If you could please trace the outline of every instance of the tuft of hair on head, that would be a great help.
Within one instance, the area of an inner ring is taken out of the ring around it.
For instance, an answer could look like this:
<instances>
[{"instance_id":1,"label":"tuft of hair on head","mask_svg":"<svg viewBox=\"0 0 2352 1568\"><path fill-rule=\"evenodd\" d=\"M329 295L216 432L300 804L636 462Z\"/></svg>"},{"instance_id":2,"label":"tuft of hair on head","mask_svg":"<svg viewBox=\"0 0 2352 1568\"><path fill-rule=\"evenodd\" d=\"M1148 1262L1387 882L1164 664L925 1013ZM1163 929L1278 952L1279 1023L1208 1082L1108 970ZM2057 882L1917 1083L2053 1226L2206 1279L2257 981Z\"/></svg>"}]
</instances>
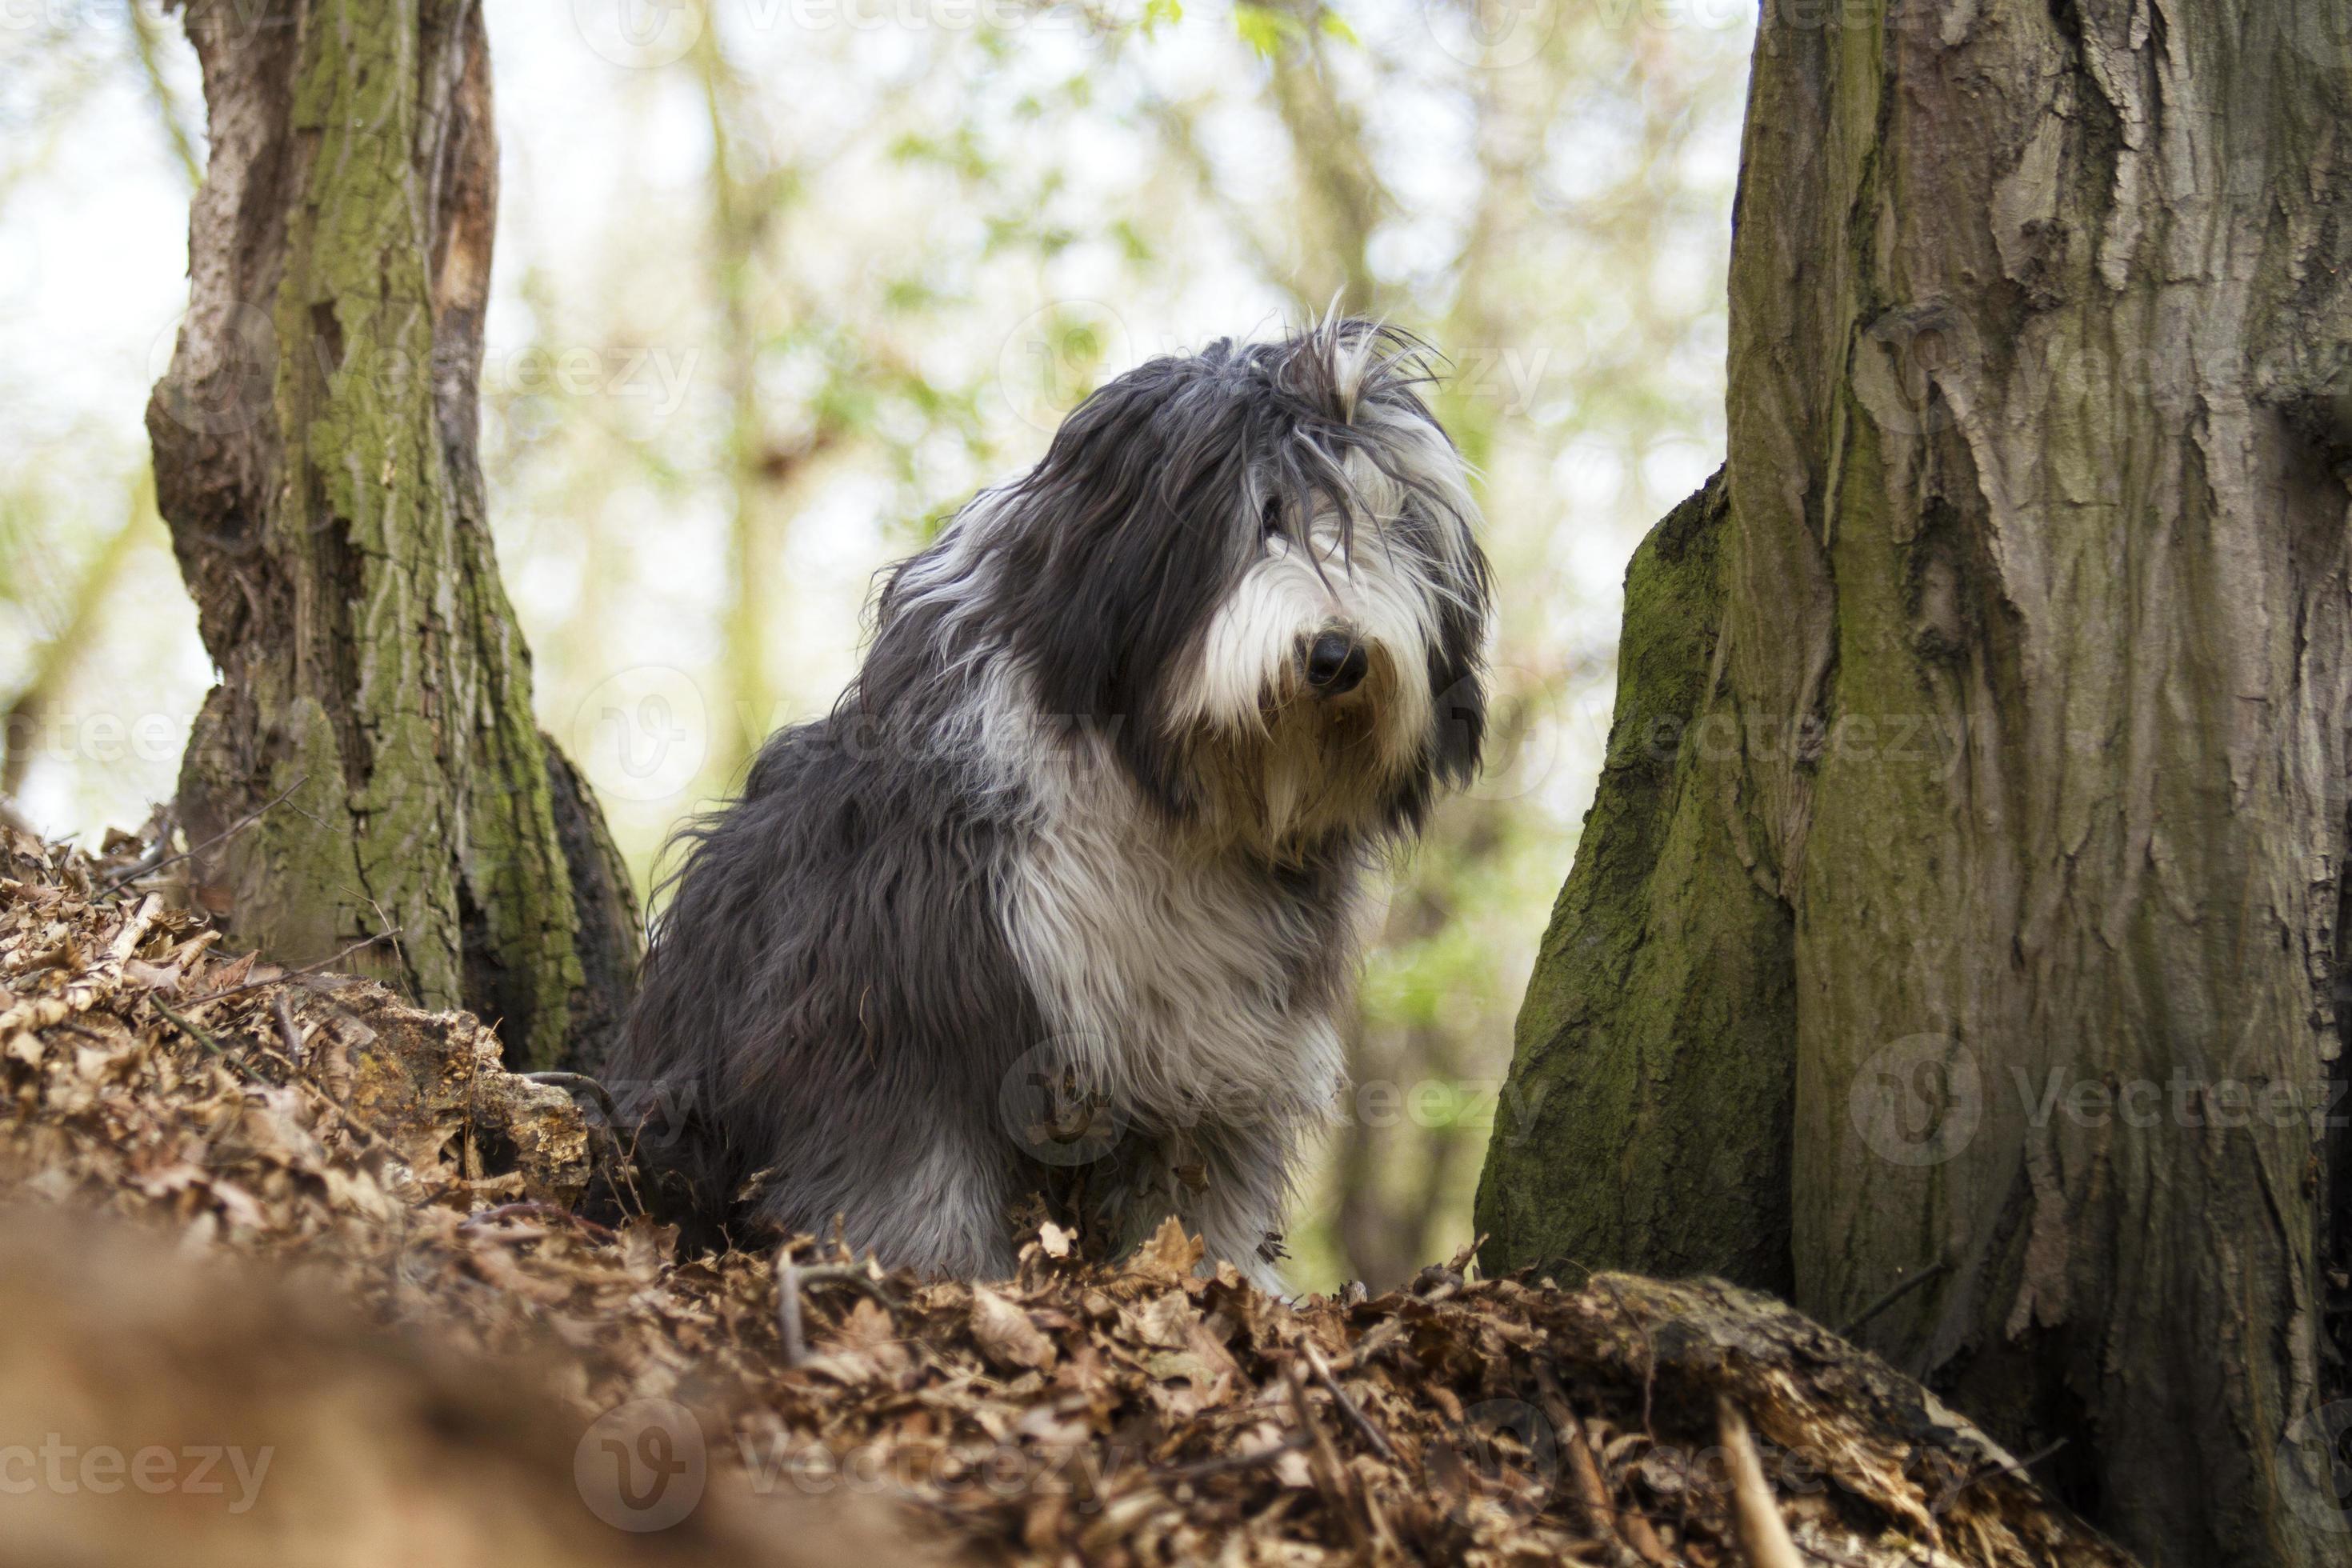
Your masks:
<instances>
[{"instance_id":1,"label":"tuft of hair on head","mask_svg":"<svg viewBox=\"0 0 2352 1568\"><path fill-rule=\"evenodd\" d=\"M1381 320L1339 315L1335 300L1333 310L1291 334L1295 351L1281 381L1282 388L1338 424L1352 426L1365 404L1406 398L1420 409L1419 387L1435 384L1444 358L1430 344L1407 330Z\"/></svg>"},{"instance_id":2,"label":"tuft of hair on head","mask_svg":"<svg viewBox=\"0 0 2352 1568\"><path fill-rule=\"evenodd\" d=\"M1324 497L1339 518L1340 560L1352 562L1360 500L1347 469L1349 454L1357 453L1401 479L1389 441L1402 429L1423 426L1459 461L1420 391L1437 383L1444 356L1418 335L1385 321L1340 315L1333 311L1296 330L1281 346L1282 356L1273 368L1273 384L1325 426L1319 433L1306 435L1294 450L1300 462L1301 492Z\"/></svg>"}]
</instances>

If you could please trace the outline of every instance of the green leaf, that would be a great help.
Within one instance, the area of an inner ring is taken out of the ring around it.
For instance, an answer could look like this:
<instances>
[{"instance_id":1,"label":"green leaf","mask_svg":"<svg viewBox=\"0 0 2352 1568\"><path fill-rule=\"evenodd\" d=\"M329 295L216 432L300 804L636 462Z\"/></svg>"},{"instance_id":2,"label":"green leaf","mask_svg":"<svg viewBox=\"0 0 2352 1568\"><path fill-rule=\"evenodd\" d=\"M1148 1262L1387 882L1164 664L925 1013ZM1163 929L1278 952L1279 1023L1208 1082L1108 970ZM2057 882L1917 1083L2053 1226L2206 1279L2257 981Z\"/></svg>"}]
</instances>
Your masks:
<instances>
[{"instance_id":1,"label":"green leaf","mask_svg":"<svg viewBox=\"0 0 2352 1568\"><path fill-rule=\"evenodd\" d=\"M1108 225L1108 234L1119 247L1123 258L1131 265L1143 265L1151 261L1157 252L1149 238L1129 218L1121 217Z\"/></svg>"},{"instance_id":2,"label":"green leaf","mask_svg":"<svg viewBox=\"0 0 2352 1568\"><path fill-rule=\"evenodd\" d=\"M1297 18L1287 14L1243 0L1236 0L1234 9L1234 22L1237 34L1258 55L1269 60L1277 57L1288 40L1300 35L1304 30Z\"/></svg>"},{"instance_id":3,"label":"green leaf","mask_svg":"<svg viewBox=\"0 0 2352 1568\"><path fill-rule=\"evenodd\" d=\"M1318 13L1318 28L1326 35L1355 47L1361 47L1361 40L1353 28L1340 14L1327 7Z\"/></svg>"},{"instance_id":4,"label":"green leaf","mask_svg":"<svg viewBox=\"0 0 2352 1568\"><path fill-rule=\"evenodd\" d=\"M1181 22L1183 12L1182 0L1147 0L1140 21L1141 31L1148 37L1152 36L1160 25L1174 25Z\"/></svg>"}]
</instances>

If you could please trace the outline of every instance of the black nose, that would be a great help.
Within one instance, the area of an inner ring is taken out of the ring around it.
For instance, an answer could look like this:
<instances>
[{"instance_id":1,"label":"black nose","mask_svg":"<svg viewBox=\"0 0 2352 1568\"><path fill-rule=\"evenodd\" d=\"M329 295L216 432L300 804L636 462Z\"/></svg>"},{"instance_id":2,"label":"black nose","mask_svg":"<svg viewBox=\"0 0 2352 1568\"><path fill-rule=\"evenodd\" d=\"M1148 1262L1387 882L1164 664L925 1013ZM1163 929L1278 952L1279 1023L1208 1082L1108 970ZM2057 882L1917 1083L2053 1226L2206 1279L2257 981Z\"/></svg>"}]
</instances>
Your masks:
<instances>
[{"instance_id":1,"label":"black nose","mask_svg":"<svg viewBox=\"0 0 2352 1568\"><path fill-rule=\"evenodd\" d=\"M1368 657L1363 648L1348 634L1334 629L1318 635L1304 656L1304 672L1308 684L1323 695L1340 695L1354 689L1362 680L1368 669Z\"/></svg>"}]
</instances>

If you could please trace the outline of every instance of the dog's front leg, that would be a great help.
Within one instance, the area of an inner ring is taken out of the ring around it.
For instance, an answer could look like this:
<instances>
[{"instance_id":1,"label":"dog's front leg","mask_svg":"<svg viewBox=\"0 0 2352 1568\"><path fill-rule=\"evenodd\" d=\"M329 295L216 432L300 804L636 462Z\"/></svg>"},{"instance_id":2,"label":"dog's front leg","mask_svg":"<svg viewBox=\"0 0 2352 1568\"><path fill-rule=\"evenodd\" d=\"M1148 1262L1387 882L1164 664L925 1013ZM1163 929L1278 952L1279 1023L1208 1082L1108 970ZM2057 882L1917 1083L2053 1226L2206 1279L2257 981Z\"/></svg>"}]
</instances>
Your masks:
<instances>
[{"instance_id":1,"label":"dog's front leg","mask_svg":"<svg viewBox=\"0 0 2352 1568\"><path fill-rule=\"evenodd\" d=\"M1017 1271L1017 1252L1010 1217L1017 1187L1007 1153L984 1130L942 1120L919 1125L900 1140L877 1142L854 1152L859 1180L838 1202L847 1217L846 1238L854 1251L870 1251L887 1267L905 1267L941 1278L1006 1279Z\"/></svg>"},{"instance_id":2,"label":"dog's front leg","mask_svg":"<svg viewBox=\"0 0 2352 1568\"><path fill-rule=\"evenodd\" d=\"M1179 1171L1180 1215L1204 1242L1206 1266L1225 1260L1267 1294L1286 1300L1293 1292L1280 1272L1281 1243L1296 1133L1286 1121L1267 1121L1200 1129L1188 1141L1196 1164Z\"/></svg>"}]
</instances>

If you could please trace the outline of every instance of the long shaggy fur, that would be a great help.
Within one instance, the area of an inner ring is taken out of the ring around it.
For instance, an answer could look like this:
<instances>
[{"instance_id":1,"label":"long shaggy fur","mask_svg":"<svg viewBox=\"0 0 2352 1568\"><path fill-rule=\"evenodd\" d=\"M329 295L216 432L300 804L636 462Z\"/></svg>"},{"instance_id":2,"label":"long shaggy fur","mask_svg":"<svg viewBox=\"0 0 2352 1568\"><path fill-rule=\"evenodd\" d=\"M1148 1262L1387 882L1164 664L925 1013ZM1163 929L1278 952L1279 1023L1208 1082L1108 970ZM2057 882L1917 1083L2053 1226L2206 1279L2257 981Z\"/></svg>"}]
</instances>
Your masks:
<instances>
[{"instance_id":1,"label":"long shaggy fur","mask_svg":"<svg viewBox=\"0 0 2352 1568\"><path fill-rule=\"evenodd\" d=\"M1339 321L1282 341L1150 361L1097 392L1068 417L1034 472L971 501L931 546L888 576L866 664L828 717L773 735L733 804L694 824L610 1079L640 1120L640 1146L686 1184L705 1216L845 1236L888 1264L968 1277L1011 1271L1015 1208L1039 1194L1097 1239L1129 1246L1174 1212L1221 1257L1273 1287L1294 1148L1340 1087L1339 1022L1356 967L1360 883L1379 850L1414 833L1439 791L1469 777L1480 753L1488 583L1461 460L1420 399L1425 351L1402 332ZM1360 683L1330 677L1330 651L1345 647Z\"/></svg>"}]
</instances>

